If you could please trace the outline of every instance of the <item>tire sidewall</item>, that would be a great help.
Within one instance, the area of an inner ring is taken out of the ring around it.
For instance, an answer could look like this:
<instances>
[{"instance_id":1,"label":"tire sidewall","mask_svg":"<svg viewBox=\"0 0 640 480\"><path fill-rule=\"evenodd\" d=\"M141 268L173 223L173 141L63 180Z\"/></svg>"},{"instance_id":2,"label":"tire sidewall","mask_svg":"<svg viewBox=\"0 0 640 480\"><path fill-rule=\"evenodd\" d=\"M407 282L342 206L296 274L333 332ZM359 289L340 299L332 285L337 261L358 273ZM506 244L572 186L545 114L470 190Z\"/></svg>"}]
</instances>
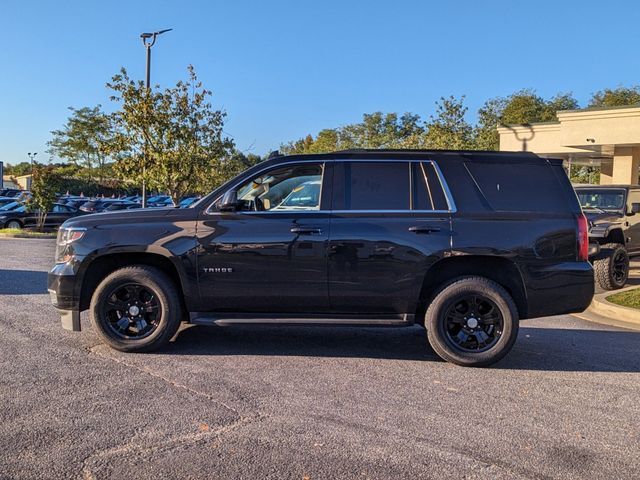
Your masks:
<instances>
[{"instance_id":1,"label":"tire sidewall","mask_svg":"<svg viewBox=\"0 0 640 480\"><path fill-rule=\"evenodd\" d=\"M429 341L437 354L443 359L456 364L466 366L488 366L502 359L511 349L517 337L519 326L519 320L516 307L508 292L494 282L481 277L468 277L455 280L442 288L429 306L425 318ZM448 309L459 297L466 294L474 294L488 298L497 306L503 316L503 331L496 344L486 351L480 352L466 352L459 349L449 340L446 331L445 316Z\"/></svg>"},{"instance_id":2,"label":"tire sidewall","mask_svg":"<svg viewBox=\"0 0 640 480\"><path fill-rule=\"evenodd\" d=\"M11 220L7 222L6 227L7 228L11 228L20 229L22 228L22 224L19 221L15 220Z\"/></svg>"}]
</instances>

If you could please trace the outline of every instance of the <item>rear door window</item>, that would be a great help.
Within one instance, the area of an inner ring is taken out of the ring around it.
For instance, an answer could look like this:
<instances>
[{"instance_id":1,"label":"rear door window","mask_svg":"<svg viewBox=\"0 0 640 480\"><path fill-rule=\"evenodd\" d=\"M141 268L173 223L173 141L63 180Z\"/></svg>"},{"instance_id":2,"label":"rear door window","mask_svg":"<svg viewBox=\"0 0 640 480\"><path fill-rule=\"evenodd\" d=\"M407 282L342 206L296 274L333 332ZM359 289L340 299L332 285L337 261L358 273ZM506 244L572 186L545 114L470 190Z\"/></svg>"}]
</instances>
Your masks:
<instances>
[{"instance_id":1,"label":"rear door window","mask_svg":"<svg viewBox=\"0 0 640 480\"><path fill-rule=\"evenodd\" d=\"M332 210L376 210L409 210L411 185L410 178L410 162L368 162L335 162L334 183Z\"/></svg>"},{"instance_id":2,"label":"rear door window","mask_svg":"<svg viewBox=\"0 0 640 480\"><path fill-rule=\"evenodd\" d=\"M412 164L413 189L413 210L436 210L447 211L449 207L438 175L433 162L415 162Z\"/></svg>"}]
</instances>

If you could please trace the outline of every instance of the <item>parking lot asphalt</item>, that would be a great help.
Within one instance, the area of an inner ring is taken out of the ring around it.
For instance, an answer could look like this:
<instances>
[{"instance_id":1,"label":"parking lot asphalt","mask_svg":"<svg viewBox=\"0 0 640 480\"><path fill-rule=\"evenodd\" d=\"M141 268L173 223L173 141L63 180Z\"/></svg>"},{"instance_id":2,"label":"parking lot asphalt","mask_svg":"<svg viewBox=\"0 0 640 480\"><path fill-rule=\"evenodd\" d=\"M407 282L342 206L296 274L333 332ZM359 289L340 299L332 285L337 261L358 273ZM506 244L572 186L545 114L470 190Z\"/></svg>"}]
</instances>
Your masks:
<instances>
[{"instance_id":1,"label":"parking lot asphalt","mask_svg":"<svg viewBox=\"0 0 640 480\"><path fill-rule=\"evenodd\" d=\"M523 321L515 350L492 369L459 368L439 360L428 346L422 328L242 327L185 326L170 346L155 354L122 354L99 343L85 316L81 334L63 331L46 291L46 272L52 263L53 240L0 240L0 478L271 478L275 479L380 478L640 478L640 333L562 316Z\"/></svg>"}]
</instances>

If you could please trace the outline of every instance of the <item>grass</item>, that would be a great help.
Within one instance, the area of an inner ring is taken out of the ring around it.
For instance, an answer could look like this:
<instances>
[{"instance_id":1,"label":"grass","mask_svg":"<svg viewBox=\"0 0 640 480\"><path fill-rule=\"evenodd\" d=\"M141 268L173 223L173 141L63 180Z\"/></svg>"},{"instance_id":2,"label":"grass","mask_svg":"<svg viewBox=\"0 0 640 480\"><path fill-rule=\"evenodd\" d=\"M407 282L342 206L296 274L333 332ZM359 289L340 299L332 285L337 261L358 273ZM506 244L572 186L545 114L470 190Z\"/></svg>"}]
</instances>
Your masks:
<instances>
[{"instance_id":1,"label":"grass","mask_svg":"<svg viewBox=\"0 0 640 480\"><path fill-rule=\"evenodd\" d=\"M612 295L606 298L609 302L619 305L636 309L640 310L640 288L638 288Z\"/></svg>"},{"instance_id":2,"label":"grass","mask_svg":"<svg viewBox=\"0 0 640 480\"><path fill-rule=\"evenodd\" d=\"M56 238L56 232L41 232L33 230L27 229L7 229L0 229L0 237L19 238Z\"/></svg>"}]
</instances>

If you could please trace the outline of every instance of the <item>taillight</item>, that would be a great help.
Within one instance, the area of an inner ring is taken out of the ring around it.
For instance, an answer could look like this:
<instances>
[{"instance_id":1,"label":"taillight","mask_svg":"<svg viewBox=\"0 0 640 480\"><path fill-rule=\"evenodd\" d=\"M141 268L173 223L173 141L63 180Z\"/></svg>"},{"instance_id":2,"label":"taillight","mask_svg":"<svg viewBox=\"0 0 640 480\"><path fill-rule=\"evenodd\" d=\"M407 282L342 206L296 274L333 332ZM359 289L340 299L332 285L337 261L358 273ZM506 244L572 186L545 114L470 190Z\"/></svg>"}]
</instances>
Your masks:
<instances>
[{"instance_id":1,"label":"taillight","mask_svg":"<svg viewBox=\"0 0 640 480\"><path fill-rule=\"evenodd\" d=\"M578 225L577 252L578 251L577 259L580 261L587 261L588 259L589 248L588 225L588 221L583 212L577 217Z\"/></svg>"}]
</instances>

